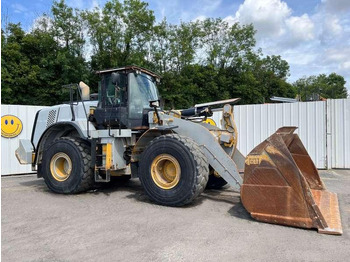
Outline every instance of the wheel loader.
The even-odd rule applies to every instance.
[[[91,99],[90,88],[82,82],[77,85],[70,85],[70,102],[42,109],[36,113],[31,140],[21,140],[15,155],[21,164],[31,164],[38,177],[43,177],[48,188],[54,192],[64,194],[80,193],[89,190],[97,183],[109,182],[112,177],[139,178],[144,189],[151,200],[158,204],[170,206],[182,206],[190,203],[203,192],[206,187],[220,187],[227,183],[235,190],[239,191],[243,205],[253,218],[265,222],[305,228],[316,228],[321,233],[340,235],[342,231],[337,195],[326,190],[315,166],[295,131],[296,127],[282,127],[255,148],[245,158],[237,148],[237,129],[234,121],[233,106],[239,99],[232,99],[195,105],[189,109],[165,111],[161,109],[158,91],[156,86],[160,79],[158,75],[146,69],[134,65],[121,68],[98,71],[100,77],[98,99]],[[221,127],[209,124],[209,118],[213,113],[213,107],[218,107],[222,112]]]

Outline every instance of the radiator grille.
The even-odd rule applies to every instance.
[[[55,124],[56,116],[56,110],[51,110],[48,115],[47,124],[46,128],[47,127],[53,124],[54,122]]]

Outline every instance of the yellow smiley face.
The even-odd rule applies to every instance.
[[[22,132],[23,126],[21,121],[18,117],[11,115],[5,115],[1,117],[1,136],[7,138],[12,138],[17,136]]]
[[[216,124],[214,120],[210,118],[208,118],[204,121],[203,122],[211,125],[216,126]]]

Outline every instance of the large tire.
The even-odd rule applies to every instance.
[[[209,177],[209,179],[206,188],[209,189],[223,189],[221,188],[227,184],[227,183],[222,177],[218,177],[213,174],[212,173]]]
[[[208,161],[198,145],[192,139],[174,134],[163,135],[153,139],[142,154],[139,164],[139,177],[146,192],[150,199],[159,204],[170,206],[182,206],[188,204],[203,192],[208,181],[209,169]],[[159,170],[163,170],[167,179],[158,178]],[[168,175],[166,170],[170,170]]]
[[[77,193],[89,190],[93,186],[94,182],[93,168],[91,166],[91,146],[87,141],[80,138],[75,138],[63,137],[54,141],[51,145],[47,147],[43,154],[42,165],[41,171],[46,184],[47,184],[48,188],[54,192],[65,194]]]

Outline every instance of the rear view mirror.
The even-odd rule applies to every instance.
[[[154,100],[156,101],[149,101],[150,105],[149,103],[150,107],[159,107],[160,105],[159,100]]]

